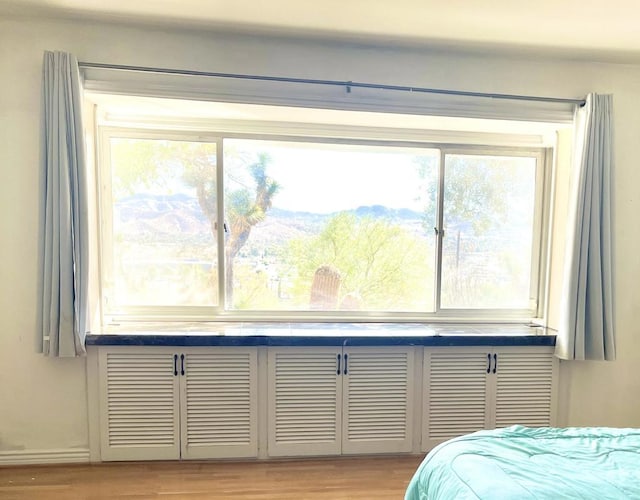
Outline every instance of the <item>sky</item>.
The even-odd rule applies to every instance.
[[[309,143],[277,142],[237,139],[229,139],[224,142],[228,151],[240,151],[251,156],[267,152],[271,159],[266,173],[281,186],[273,201],[273,206],[280,209],[318,213],[329,213],[356,208],[360,206],[382,205],[391,208],[407,208],[418,212],[424,210],[424,201],[420,199],[420,179],[416,157],[429,157],[434,168],[437,164],[438,150],[411,148],[394,148],[378,146],[363,146]]]

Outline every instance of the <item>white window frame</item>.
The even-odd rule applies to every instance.
[[[217,165],[221,165],[222,139],[215,135],[182,131],[171,131],[123,127],[104,126],[99,128],[97,179],[99,183],[99,206],[98,210],[100,223],[99,234],[99,264],[100,268],[99,293],[103,319],[102,324],[131,320],[211,320],[220,314],[222,308],[221,303],[223,299],[222,280],[219,281],[218,304],[214,306],[127,306],[111,311],[106,303],[105,290],[109,287],[105,281],[112,275],[113,264],[111,256],[113,227],[111,177],[111,152],[108,146],[111,138],[147,139],[152,140],[167,140],[216,143]],[[218,223],[217,245],[219,253],[221,251],[220,240],[224,241],[223,230]],[[221,183],[221,168],[216,167],[217,181]],[[222,259],[218,258],[218,272],[222,271],[221,264]],[[218,215],[220,212],[220,200],[218,200]]]
[[[436,308],[436,314],[443,318],[464,318],[473,316],[479,319],[490,318],[516,318],[528,315],[530,320],[541,318],[545,292],[544,280],[546,265],[546,238],[548,223],[548,210],[544,208],[546,201],[549,197],[549,172],[551,152],[548,148],[540,148],[536,149],[503,147],[499,148],[471,146],[447,146],[440,148],[439,203],[437,227],[443,228],[443,214],[444,197],[440,193],[444,191],[445,174],[445,159],[447,155],[469,155],[523,157],[536,158],[536,188],[535,192],[530,281],[530,289],[529,293],[532,304],[529,309],[469,309],[441,308],[442,253],[443,239],[447,236],[440,231],[437,237]]]
[[[187,123],[182,122],[179,128],[152,127],[151,124],[124,126],[97,125],[98,147],[98,207],[101,226],[99,233],[99,290],[103,325],[134,321],[270,321],[354,322],[459,322],[470,321],[518,323],[535,321],[543,316],[546,290],[545,278],[548,266],[549,208],[551,148],[524,146],[484,146],[476,144],[455,144],[408,140],[381,140],[374,128],[352,127],[353,137],[328,137],[324,126],[323,133],[313,134],[313,127],[304,130],[304,134],[290,135],[270,134],[267,126],[259,135],[254,129],[249,132],[222,130],[204,130],[199,126],[190,131]],[[444,309],[440,307],[442,251],[442,234],[438,235],[436,241],[435,311],[422,313],[408,312],[277,311],[248,311],[226,310],[224,304],[224,198],[224,163],[223,141],[228,138],[297,142],[309,142],[435,149],[440,150],[438,209],[438,228],[442,227],[443,212],[444,160],[447,154],[523,156],[536,158],[536,184],[531,272],[531,309]],[[195,142],[213,142],[217,143],[218,229],[217,239],[218,251],[218,292],[219,301],[217,306],[130,306],[111,311],[105,301],[105,284],[111,265],[109,254],[112,224],[111,205],[109,139],[113,137],[176,140]]]

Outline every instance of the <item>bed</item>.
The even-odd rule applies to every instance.
[[[640,429],[590,428],[527,428],[520,425],[506,428],[479,432],[452,439],[434,448],[419,466],[406,491],[405,500],[525,499],[640,499]]]

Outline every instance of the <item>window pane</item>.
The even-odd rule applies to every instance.
[[[227,308],[239,310],[362,311],[434,311],[434,223],[438,154],[436,150],[309,143],[238,140],[224,140],[225,198],[225,218],[229,230],[226,241],[226,280]]]
[[[127,138],[110,138],[112,217],[111,252],[105,252],[107,275],[107,310],[122,306],[169,305],[173,306],[196,305],[217,305],[217,252],[215,232],[216,212],[216,145],[211,143]]]
[[[445,233],[443,244],[441,306],[445,308],[492,308],[501,309],[530,307],[530,284],[536,172],[536,159],[530,157],[482,156],[450,154],[445,157],[444,225]]]

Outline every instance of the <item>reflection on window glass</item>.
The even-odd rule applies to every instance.
[[[111,270],[106,274],[108,307],[129,306],[195,306],[217,305],[218,301],[217,268],[217,252],[215,232],[216,212],[216,145],[211,143],[127,138],[111,138],[109,143],[111,162],[112,232],[110,251],[104,255],[106,267]]]
[[[536,159],[531,157],[460,155],[451,154],[445,157],[444,210],[444,222],[445,236],[443,242],[441,303],[442,308],[484,308],[489,309],[530,308],[530,290],[536,170]]]
[[[229,231],[226,236],[225,281],[226,307],[236,310],[313,311],[434,311],[434,211],[437,188],[438,154],[436,150],[383,147],[229,139],[224,141],[225,188],[224,192],[225,220]]]

